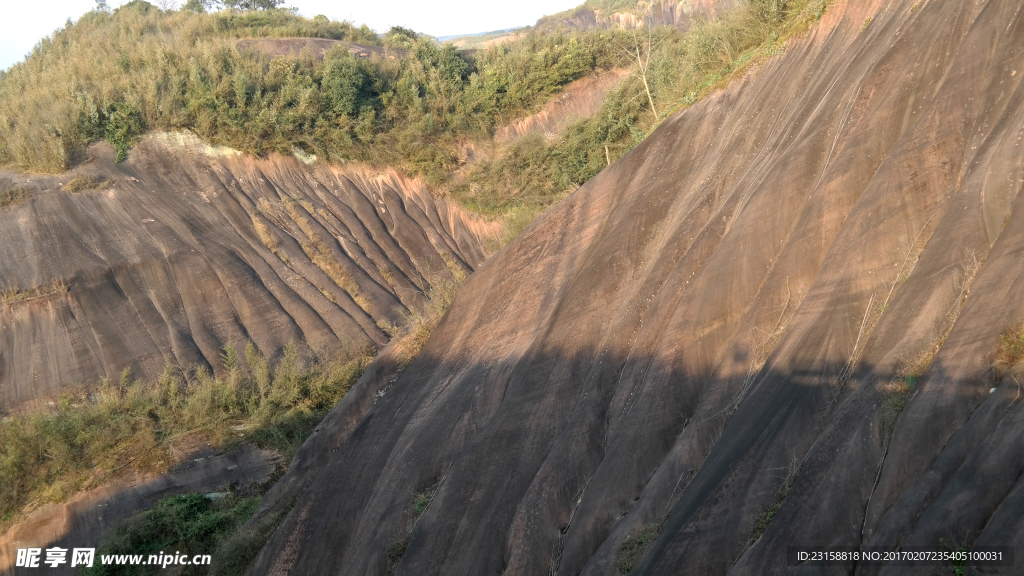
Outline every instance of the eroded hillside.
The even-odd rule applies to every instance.
[[[472,275],[417,360],[397,377],[382,356],[299,453],[289,473],[264,502],[260,514],[298,502],[249,571],[253,574],[696,574],[775,574],[787,572],[786,546],[1024,545],[1024,412],[1021,393],[1024,209],[1019,192],[1024,181],[1024,7],[1008,0],[837,1],[817,25],[754,73],[665,121],[649,138],[542,217]],[[936,568],[860,566],[833,568],[838,573],[932,574]],[[1018,573],[1013,567],[988,567],[985,573]]]
[[[392,173],[347,166],[308,165],[296,158],[275,156],[257,160],[228,149],[206,146],[192,135],[163,133],[150,136],[137,146],[128,162],[115,164],[110,146],[96,145],[89,150],[92,160],[61,176],[6,175],[26,198],[0,212],[0,277],[6,282],[0,314],[0,407],[47,394],[58,387],[114,379],[127,367],[138,378],[158,375],[166,359],[176,366],[221,369],[224,345],[252,343],[272,358],[290,343],[308,345],[312,350],[383,346],[390,338],[378,325],[402,325],[405,316],[424,307],[432,286],[463,276],[484,261],[483,241],[498,233],[497,228],[428,193],[422,183]]]

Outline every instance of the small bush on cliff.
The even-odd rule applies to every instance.
[[[638,534],[629,537],[624,541],[616,555],[614,564],[619,573],[623,575],[630,574],[646,553],[650,546],[661,532],[664,525],[664,521],[646,524]]]
[[[21,202],[27,198],[27,193],[20,187],[14,184],[9,180],[0,180],[0,209],[15,205]]]
[[[378,323],[379,327],[389,334],[396,342],[396,352],[401,357],[403,366],[407,366],[416,358],[445,313],[454,300],[461,282],[465,278],[465,274],[455,276],[454,281],[444,278],[437,280],[427,294],[429,300],[427,305],[424,309],[410,313],[401,327],[384,321]]]
[[[77,193],[98,188],[102,184],[95,176],[89,175],[82,175],[74,178],[61,188],[66,192]]]
[[[1024,358],[1024,329],[1018,329],[1016,330],[1009,330],[1000,337],[1000,342],[997,362],[1010,366],[1017,364]]]
[[[410,540],[407,538],[395,542],[388,546],[385,551],[387,562],[386,574],[393,574],[399,563],[407,550]]]

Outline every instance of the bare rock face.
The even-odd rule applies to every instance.
[[[300,452],[282,486],[298,503],[249,571],[254,574],[537,575],[614,575],[621,544],[648,525],[662,528],[631,574],[774,574],[787,572],[786,546],[1005,545],[1024,547],[1024,396],[1020,371],[992,371],[1003,333],[1024,323],[1024,84],[1024,7],[1008,0],[894,1],[835,2],[818,25],[753,74],[669,119],[642,144],[550,211],[473,274],[415,362],[397,377],[382,357]],[[936,568],[833,567],[835,573],[932,574]],[[1020,573],[1019,567],[986,568],[987,573]]]
[[[89,150],[93,158],[73,173],[51,177],[2,174],[29,191],[27,200],[0,213],[0,362],[0,407],[35,398],[67,385],[94,384],[129,368],[136,378],[157,375],[166,358],[179,365],[219,368],[224,345],[251,342],[271,358],[291,342],[315,349],[385,345],[389,337],[377,326],[381,320],[399,325],[407,312],[423,305],[432,285],[478,266],[485,259],[481,241],[499,231],[431,194],[418,182],[357,167],[332,167],[288,157],[248,158],[228,149],[209,147],[187,134],[156,134],[139,143],[125,163],[114,165],[110,148],[98,144]],[[90,183],[75,193],[61,189],[78,177]]]

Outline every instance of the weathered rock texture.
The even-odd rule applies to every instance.
[[[300,496],[293,511],[251,568],[251,574],[385,574],[389,545],[409,540],[395,575],[614,575],[614,559],[624,540],[651,522],[665,526],[632,575],[785,573],[787,545],[1009,544],[1024,551],[1024,396],[1019,373],[999,379],[990,371],[1005,330],[1024,324],[1024,85],[1024,4],[1009,0],[850,1],[833,3],[820,23],[756,72],[668,119],[650,138],[550,211],[473,274],[416,361],[397,377],[381,364],[340,404],[297,458],[281,492]],[[828,573],[932,574],[936,569],[848,567]],[[899,386],[922,369],[902,411],[888,409]],[[417,518],[413,495],[437,490],[430,505]],[[1021,573],[1019,566],[987,569],[989,573]]]
[[[424,305],[433,282],[450,280],[456,270],[467,272],[483,261],[482,239],[498,231],[429,193],[419,182],[355,167],[331,167],[278,156],[258,161],[222,148],[208,147],[186,134],[161,134],[143,140],[123,164],[113,165],[110,149],[99,144],[90,149],[94,159],[74,173],[55,177],[4,175],[31,189],[29,200],[0,212],[0,288],[9,294],[43,287],[42,296],[0,305],[0,407],[44,395],[63,385],[97,383],[102,377],[115,378],[127,366],[137,378],[155,375],[167,358],[178,365],[219,368],[223,345],[252,341],[271,358],[292,342],[313,348],[383,346],[389,338],[377,325],[380,320],[400,324],[408,311]],[[103,182],[97,189],[70,194],[60,187],[82,173]],[[55,282],[64,284],[66,290],[48,290]]]

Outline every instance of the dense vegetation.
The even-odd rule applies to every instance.
[[[219,13],[163,12],[137,0],[110,14],[96,10],[58,31],[0,79],[0,161],[35,170],[63,170],[77,159],[88,143],[103,138],[124,152],[144,130],[190,128],[205,139],[257,154],[274,150],[289,153],[297,147],[328,160],[357,159],[400,165],[438,180],[457,162],[457,141],[487,136],[497,123],[520,115],[569,82],[612,63],[612,45],[599,33],[535,35],[521,42],[468,56],[404,29],[395,29],[381,38],[371,32],[321,17],[308,20],[282,10]],[[340,45],[319,61],[311,56],[274,59],[255,50],[237,50],[238,37],[291,36],[327,38],[410,49],[409,56],[359,59]]]
[[[753,62],[779,51],[786,38],[821,16],[828,0],[750,0],[723,18],[682,31],[669,27],[636,32],[620,30],[537,30],[517,40],[466,54],[397,26],[384,35],[319,16],[308,20],[286,10],[204,13],[183,10],[164,12],[138,0],[110,13],[94,10],[39,44],[27,60],[0,76],[0,162],[29,170],[60,171],[77,161],[90,141],[109,140],[121,160],[144,131],[190,129],[208,141],[255,153],[302,151],[328,161],[355,160],[396,167],[425,178],[439,194],[448,194],[473,211],[507,219],[510,237],[542,211],[644,139],[668,111],[690,104]],[[617,67],[638,71],[610,94],[600,114],[576,124],[555,142],[529,137],[505,149],[494,149],[489,140],[495,128],[534,111],[572,81],[597,70]],[[273,58],[254,50],[237,48],[237,39],[254,37],[317,37],[384,46],[386,56],[360,60],[340,45],[319,60],[308,53],[296,58]],[[467,146],[474,143],[483,153],[467,165]]]
[[[205,368],[183,372],[168,365],[162,377],[155,382],[135,381],[126,372],[119,383],[105,383],[96,390],[62,394],[51,406],[33,407],[0,420],[0,527],[10,521],[30,502],[60,501],[86,487],[97,485],[130,470],[161,472],[175,463],[181,445],[198,433],[221,447],[247,441],[281,452],[288,460],[326,413],[344,396],[364,370],[370,359],[369,353],[341,354],[329,360],[305,360],[290,346],[272,370],[267,359],[249,344],[242,359],[232,346],[224,350],[224,372],[215,378]]]

